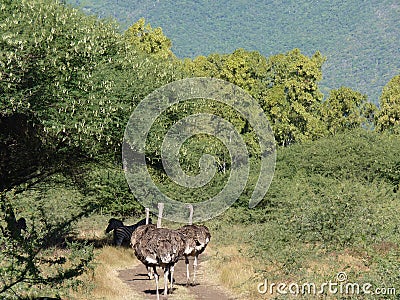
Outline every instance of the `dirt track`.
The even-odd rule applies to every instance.
[[[174,280],[175,278],[174,290],[172,294],[168,295],[168,298],[160,297],[161,299],[180,300],[233,300],[238,298],[230,296],[220,287],[216,284],[211,282],[205,278],[203,269],[205,264],[204,262],[208,258],[204,255],[200,257],[200,261],[196,277],[197,285],[186,287],[186,269],[184,261],[179,261],[175,267]],[[141,263],[133,268],[119,271],[119,278],[138,294],[142,297],[137,300],[148,299],[156,299],[155,282],[156,281],[148,279],[146,268]],[[163,277],[163,273],[162,270],[158,271],[161,279]],[[192,260],[190,263],[190,270],[192,270]],[[161,280],[160,287],[164,286]],[[160,293],[164,292],[161,288]]]

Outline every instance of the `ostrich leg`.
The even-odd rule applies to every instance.
[[[151,280],[153,276],[152,272],[152,268],[151,267],[147,267],[148,275],[149,279]]]
[[[170,286],[170,291],[171,289],[170,293],[174,292],[173,291],[173,279],[174,281],[173,277],[174,271],[174,266],[171,266],[170,269],[170,281],[171,279]]]
[[[168,294],[168,284],[169,270],[169,266],[167,266],[166,268],[165,266],[164,273],[164,295],[167,296]]]
[[[188,286],[190,282],[189,266],[189,260],[187,255],[185,255],[185,260],[187,275],[187,281],[186,286]]]
[[[198,262],[198,255],[196,254],[194,258],[193,266],[194,270],[193,275],[193,285],[195,285],[196,279],[196,274]]]
[[[156,292],[157,300],[160,300],[159,293],[159,276],[157,272],[156,271],[156,267],[154,266],[153,268],[154,276],[156,283]]]

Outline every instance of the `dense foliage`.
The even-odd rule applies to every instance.
[[[114,161],[119,159],[123,133],[122,127],[136,103],[156,87],[176,78],[173,62],[146,57],[138,51],[117,32],[115,24],[101,21],[53,1],[32,1],[4,1],[0,7],[0,26],[3,38],[0,42],[0,94],[1,178],[0,182],[2,211],[1,228],[9,228],[15,216],[23,216],[27,219],[28,233],[18,241],[14,241],[6,231],[2,231],[2,244],[9,250],[2,252],[2,275],[1,292],[9,296],[13,294],[27,296],[31,291],[34,295],[38,286],[49,285],[48,293],[57,294],[78,283],[75,278],[88,269],[92,255],[91,246],[64,242],[70,231],[71,225],[83,216],[104,208],[124,212],[125,203],[131,212],[137,210],[138,206],[129,190],[120,167],[116,168]],[[57,191],[56,196],[66,199],[69,207],[61,207],[59,203],[50,202],[56,209],[44,209],[44,201],[52,190]],[[59,256],[52,247],[65,247],[69,251]],[[70,200],[69,188],[76,192],[78,202]],[[20,261],[20,268],[15,268],[15,261]],[[33,197],[30,192],[38,190],[38,194]],[[106,179],[112,177],[112,183],[108,184]],[[17,247],[21,242],[26,246]],[[82,255],[79,250],[89,254]],[[20,206],[25,200],[27,205]]]
[[[342,87],[337,90],[332,90],[327,100],[323,102],[323,96],[318,85],[322,78],[322,68],[325,58],[318,52],[309,58],[297,48],[284,54],[279,54],[266,58],[256,51],[250,52],[243,49],[239,49],[230,54],[213,54],[206,57],[200,56],[192,60],[184,59],[184,70],[191,76],[203,76],[220,78],[236,84],[250,93],[259,103],[265,112],[274,131],[276,141],[280,145],[286,146],[296,142],[314,140],[326,135],[364,126],[371,126],[376,108],[374,104],[368,102],[366,96],[347,87]]]
[[[146,24],[144,18],[140,18],[136,23],[131,26],[125,31],[125,35],[129,43],[133,44],[136,48],[149,54],[153,54],[165,58],[171,57],[173,54],[171,50],[172,42],[163,33],[160,27],[153,29],[149,23]]]
[[[380,99],[381,109],[368,102],[365,95],[346,87],[333,90],[325,102],[319,87],[325,58],[318,51],[309,57],[297,49],[266,58],[258,52],[238,49],[230,54],[212,54],[191,59],[179,60],[171,51],[171,43],[160,28],[153,28],[140,19],[124,33],[120,33],[117,24],[88,16],[82,12],[52,0],[8,1],[0,4],[0,142],[1,247],[0,268],[1,273],[0,292],[2,297],[31,297],[67,294],[70,288],[80,284],[79,276],[90,269],[93,256],[92,245],[76,238],[71,229],[81,217],[100,212],[123,215],[141,214],[141,207],[129,190],[121,164],[121,145],[125,126],[135,106],[156,88],[179,79],[197,76],[220,78],[238,85],[254,97],[263,109],[272,126],[279,148],[276,178],[269,193],[254,214],[254,221],[271,225],[263,214],[272,209],[291,217],[286,221],[276,218],[280,230],[286,230],[290,223],[289,237],[303,237],[306,242],[334,245],[352,245],[366,241],[381,227],[389,242],[397,243],[376,219],[371,197],[382,197],[387,209],[395,208],[394,200],[399,190],[398,129],[400,114],[398,102],[399,81],[398,75],[388,83]],[[229,177],[231,165],[229,154],[223,143],[208,135],[197,135],[185,141],[180,150],[180,163],[184,171],[191,175],[199,173],[199,160],[204,153],[214,156],[218,172],[209,184],[197,191],[179,186],[166,176],[161,159],[160,148],[164,135],[173,124],[187,116],[198,113],[209,113],[228,120],[247,144],[251,168],[248,185],[236,206],[238,212],[246,207],[259,165],[260,153],[254,132],[246,119],[235,111],[210,99],[193,99],[169,108],[155,121],[148,136],[145,155],[152,178],[165,193],[188,202],[200,201],[218,193]],[[347,212],[355,208],[353,215],[361,218],[370,215],[368,225],[362,231]],[[27,228],[18,233],[15,225],[20,217],[26,218]],[[263,255],[269,254],[264,245],[255,245]],[[303,207],[313,207],[306,214]],[[287,242],[279,239],[275,243]]]
[[[275,175],[270,188],[264,200],[258,209],[250,211],[244,208],[233,209],[224,216],[224,220],[215,220],[213,225],[219,237],[217,243],[230,245],[230,241],[234,240],[245,249],[246,253],[260,263],[254,268],[261,278],[266,278],[272,282],[313,282],[317,285],[329,281],[335,282],[334,276],[339,272],[347,272],[349,282],[369,283],[374,287],[394,287],[396,291],[400,288],[399,281],[400,254],[399,249],[399,201],[400,159],[398,155],[400,140],[398,135],[374,133],[362,130],[356,130],[351,132],[279,149]],[[352,299],[369,299],[366,295],[345,295]],[[385,299],[397,299],[398,295],[385,295]],[[302,299],[309,299],[311,295],[298,295]],[[253,246],[248,248],[244,246],[249,244]],[[282,296],[276,299],[287,299]]]
[[[377,126],[379,131],[389,130],[395,132],[399,135],[400,129],[400,75],[398,75],[393,78],[387,84],[384,88],[382,94],[380,98],[380,110],[377,115]]]

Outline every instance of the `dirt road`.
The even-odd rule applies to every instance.
[[[221,287],[207,279],[205,275],[204,269],[207,264],[207,257],[203,255],[200,259],[200,263],[198,269],[196,277],[197,285],[186,287],[186,267],[184,261],[179,261],[175,268],[174,278],[175,278],[174,290],[172,294],[168,295],[168,298],[161,297],[161,299],[178,300],[240,300],[230,295],[221,288]],[[155,282],[156,281],[148,279],[146,268],[141,263],[133,268],[119,271],[119,278],[125,283],[134,291],[142,297],[137,300],[148,299],[156,299]],[[160,274],[160,279],[164,275],[161,269],[158,273]],[[192,260],[190,263],[190,269],[192,272]],[[160,287],[163,287],[163,281],[160,281]],[[160,289],[160,293],[162,293],[164,289]]]

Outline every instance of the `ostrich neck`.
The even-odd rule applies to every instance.
[[[163,203],[159,203],[158,205],[159,211],[157,223],[157,228],[161,228],[161,223],[163,211],[164,205]]]
[[[189,220],[189,225],[192,225],[193,221],[193,207],[191,204],[189,207],[190,211]]]
[[[146,213],[146,225],[150,224],[149,223],[149,208],[147,208],[145,209]]]

